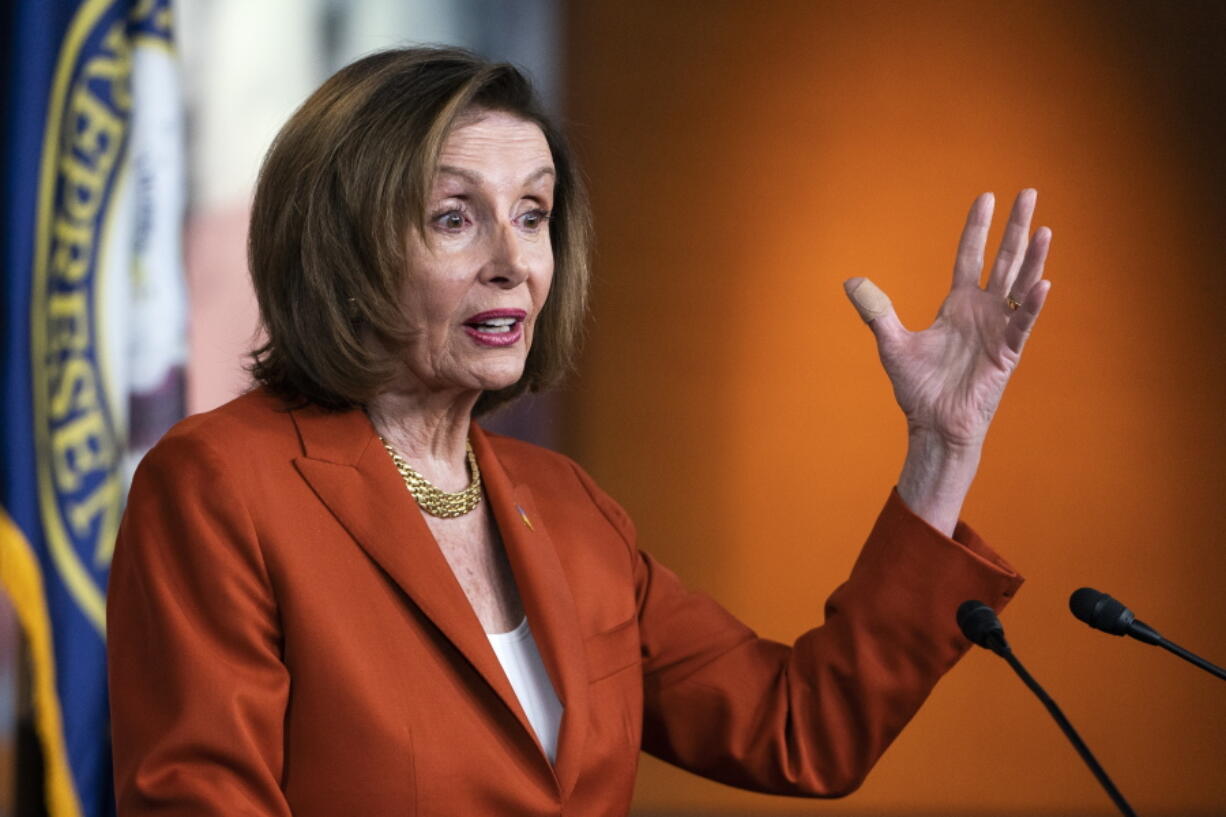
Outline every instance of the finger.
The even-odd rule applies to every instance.
[[[1019,193],[1015,201],[988,281],[987,290],[996,295],[1003,296],[1009,292],[1022,262],[1030,230],[1030,222],[1035,206],[1037,194],[1034,189],[1025,189]]]
[[[953,287],[968,286],[978,286],[980,275],[983,265],[984,251],[994,208],[994,194],[985,192],[977,198],[971,207],[959,243],[953,277]]]
[[[1019,302],[1024,301],[1027,294],[1042,277],[1052,237],[1051,229],[1045,227],[1040,227],[1031,239],[1028,246],[1018,274],[1009,291],[1009,296]]]
[[[862,277],[855,277],[844,282],[844,289],[849,299],[877,338],[879,343],[891,343],[899,339],[906,331],[899,320],[888,296],[869,279]]]
[[[1029,289],[1019,309],[1014,312],[1006,328],[1004,339],[1008,348],[1019,356],[1044,305],[1051,286],[1051,281],[1041,280]]]

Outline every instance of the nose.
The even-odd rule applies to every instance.
[[[518,286],[528,277],[530,269],[527,254],[513,224],[505,222],[499,224],[492,237],[490,256],[482,272],[482,282],[508,289]]]

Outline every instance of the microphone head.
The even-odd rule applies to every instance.
[[[1120,602],[1108,595],[1084,586],[1071,594],[1069,601],[1069,607],[1074,616],[1094,628],[1112,634],[1121,636],[1127,634],[1135,618],[1134,614]]]
[[[956,616],[958,625],[965,637],[973,643],[999,653],[1007,647],[1001,622],[992,608],[977,600],[967,600],[959,606]]]

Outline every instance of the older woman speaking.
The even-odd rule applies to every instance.
[[[113,562],[108,618],[116,784],[121,815],[563,815],[582,817],[628,813],[639,750],[730,785],[782,794],[835,797],[853,790],[965,647],[953,611],[968,597],[1002,606],[1022,580],[957,519],[995,409],[1049,288],[1041,278],[1050,233],[1028,236],[1034,193],[1019,195],[985,288],[978,285],[993,198],[975,201],[959,247],[952,288],[933,326],[919,333],[903,329],[884,294],[866,279],[848,281],[846,290],[873,332],[911,433],[904,469],[846,583],[828,599],[825,622],[788,646],[763,639],[638,548],[631,520],[577,464],[557,454],[483,431],[472,419],[526,391],[547,387],[569,366],[586,303],[588,206],[568,149],[517,70],[450,49],[381,52],[341,70],[310,98],[281,131],[262,169],[251,225],[249,262],[267,335],[252,364],[258,387],[223,407],[181,422],[150,453],[136,474]]]

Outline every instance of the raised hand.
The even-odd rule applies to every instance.
[[[932,325],[922,331],[910,331],[901,324],[887,296],[866,278],[853,278],[844,283],[848,295],[876,336],[879,354],[907,421],[911,445],[898,489],[912,509],[940,528],[951,530],[977,464],[982,443],[1009,378],[1019,362],[1022,350],[1051,286],[1041,277],[1052,234],[1046,227],[1028,236],[1036,197],[1035,190],[1024,190],[1018,195],[986,286],[980,287],[985,247],[995,201],[991,194],[981,195],[972,206],[959,244],[952,285]]]

